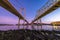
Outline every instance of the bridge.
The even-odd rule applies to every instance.
[[[20,21],[20,20],[24,20],[28,25],[28,21],[17,11],[9,1],[10,0],[0,0],[0,6],[4,8],[10,12],[15,15],[19,18],[18,25],[19,23],[18,27],[19,29]]]
[[[49,0],[44,4],[46,5],[44,5],[38,10],[37,11],[37,15],[36,15],[34,20],[32,20],[31,24],[33,29],[34,28],[33,25],[36,20],[37,22],[37,24],[39,19],[41,27],[42,29],[42,23],[41,25],[42,21],[41,23],[41,18],[53,11],[60,7],[60,0]],[[18,27],[19,29],[20,24],[20,20],[24,20],[27,24],[29,24],[27,20],[21,15],[22,14],[18,12],[9,1],[10,0],[0,0],[0,6],[11,12],[11,13],[15,15],[19,18],[18,23],[19,24]],[[27,25],[27,27],[28,27],[28,26]]]
[[[8,31],[0,31],[0,39],[2,39],[2,40],[5,39],[5,40],[11,40],[12,39],[14,40],[18,39],[18,40],[60,40],[60,31],[55,31],[55,30],[49,31],[49,30],[27,30],[27,29],[26,30],[23,29],[23,30],[11,30],[10,31],[8,30]],[[40,8],[39,10],[37,10],[37,15],[36,15],[34,20],[32,20],[32,22],[29,24],[28,21],[21,15],[21,13],[20,13],[13,7],[13,5],[9,2],[9,0],[0,0],[0,6],[4,8],[7,10],[18,17],[20,19],[18,20],[18,24],[15,24],[18,25],[18,29],[20,25],[20,20],[24,20],[27,24],[25,24],[23,23],[23,24],[21,24],[22,25],[24,26],[24,25],[27,25],[27,27],[26,28],[29,27],[28,25],[31,25],[32,26],[32,29],[36,29],[34,28],[35,26],[34,25],[37,25],[37,28],[38,28],[38,25],[40,27],[41,26],[41,29],[42,29],[42,25],[52,25],[52,24],[47,24],[48,23],[44,24],[44,23],[43,24],[41,20],[42,17],[46,16],[48,14],[53,11],[60,7],[60,0],[48,0],[45,5],[42,6],[42,8]],[[4,27],[5,25],[8,25],[8,24],[4,24]],[[2,24],[0,24],[2,26]],[[54,22],[53,22],[54,25]],[[11,26],[12,24],[11,25],[9,24]],[[36,21],[37,21],[37,22]],[[39,22],[38,22],[39,21]],[[36,23],[35,22],[36,22]],[[32,38],[33,37],[33,38]]]
[[[37,14],[35,18],[32,22],[32,23],[43,17],[51,12],[55,10],[59,7],[60,7],[60,0],[48,0],[44,6],[43,4],[43,7],[41,9],[37,10]]]
[[[44,4],[46,5],[43,5],[38,11],[37,9],[37,13],[35,17],[35,18],[31,23],[33,26],[33,23],[37,21],[37,25],[38,24],[38,20],[41,22],[39,23],[42,23],[41,18],[45,16],[51,12],[55,10],[60,7],[60,0],[49,0]],[[42,28],[42,24],[41,24],[41,28]],[[33,27],[32,26],[32,28],[33,28]]]

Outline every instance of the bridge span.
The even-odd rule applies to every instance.
[[[27,24],[29,22],[17,11],[9,1],[10,0],[0,0],[0,6],[4,8],[10,12],[15,15],[19,18],[18,25],[19,23],[20,25],[20,20],[24,20]],[[19,25],[18,26],[19,29]]]
[[[49,0],[44,4],[46,5],[41,6],[43,7],[38,10],[37,11],[37,16],[36,14],[35,19],[30,23],[34,23],[36,21],[40,19],[46,15],[60,7],[60,0]]]

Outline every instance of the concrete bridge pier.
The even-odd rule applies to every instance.
[[[41,31],[42,29],[42,21],[40,17],[40,21]]]
[[[18,20],[18,30],[20,27],[20,17]]]

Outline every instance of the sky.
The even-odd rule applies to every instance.
[[[28,22],[32,22],[30,21],[34,20],[35,17],[37,13],[37,9],[38,10],[49,0],[9,0],[9,1],[16,9],[20,14],[20,9],[21,8],[23,8],[21,7],[25,8],[25,12],[26,14],[25,18]],[[13,14],[2,7],[0,5],[0,24],[17,24],[18,22],[18,17]],[[60,8],[59,8],[55,10],[54,11],[47,15],[40,19],[42,19],[42,22],[47,23],[49,23],[55,21],[60,21],[60,15],[59,17],[60,13]],[[23,16],[24,14],[25,13],[21,13]],[[23,22],[24,21],[20,22],[23,23]]]

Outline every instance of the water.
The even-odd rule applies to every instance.
[[[0,26],[0,30],[17,30],[18,28],[18,26]],[[42,29],[45,30],[53,30],[53,26],[49,25],[42,25]],[[34,29],[37,30],[41,30],[41,26],[38,26],[34,25]],[[25,30],[27,26],[25,26],[21,25],[19,29],[23,29],[23,26]],[[33,30],[31,24],[30,26],[29,24],[27,29]]]

